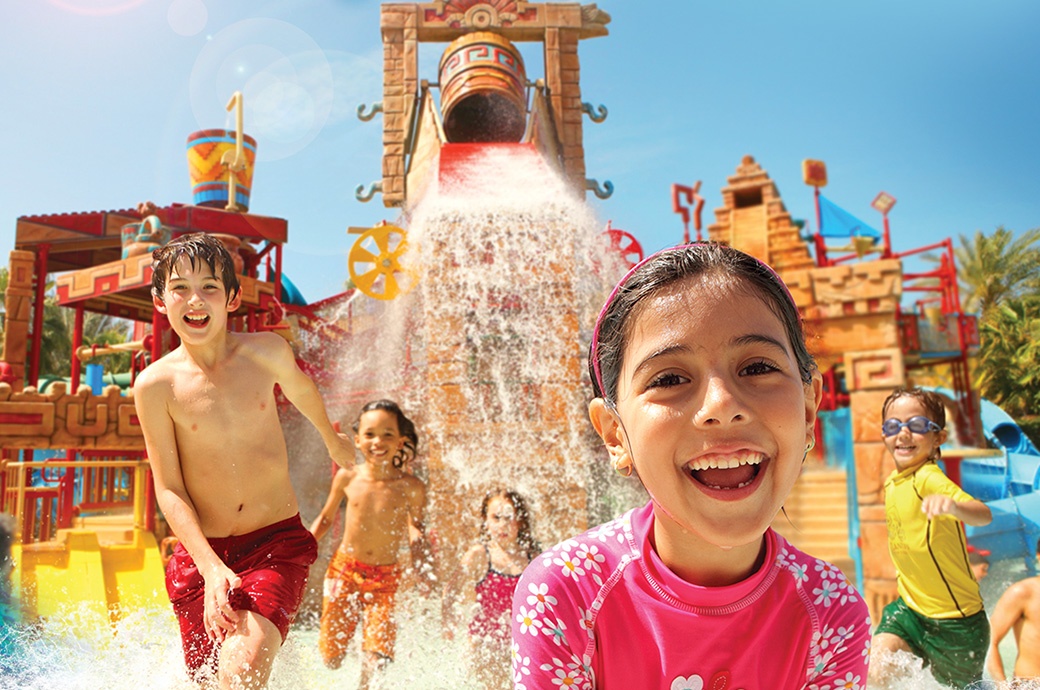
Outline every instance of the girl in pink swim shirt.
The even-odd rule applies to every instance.
[[[864,600],[837,567],[798,551],[769,527],[799,476],[805,456],[812,447],[822,379],[805,345],[798,311],[784,284],[769,267],[747,254],[715,243],[697,243],[663,250],[635,266],[610,295],[595,326],[588,360],[595,395],[588,413],[619,474],[636,477],[650,496],[647,504],[556,546],[533,560],[521,577],[513,601],[513,675],[516,690],[663,688],[669,690],[865,689],[870,641],[870,620]]]
[[[476,679],[488,690],[509,687],[510,612],[514,591],[522,571],[541,550],[531,535],[529,513],[525,499],[515,491],[495,487],[484,496],[480,509],[481,522],[479,541],[468,550],[462,559],[458,576],[451,581],[445,598],[447,623],[449,632],[459,625],[455,608],[456,601],[475,602],[475,613],[469,620],[467,628],[470,637],[471,665]]]

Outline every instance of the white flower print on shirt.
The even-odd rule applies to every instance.
[[[587,664],[583,663],[580,659],[572,655],[571,659],[566,662],[556,657],[552,658],[552,663],[540,665],[540,669],[549,673],[553,684],[562,688],[578,690],[592,690],[593,686],[590,675],[586,673]]]
[[[548,594],[548,586],[544,583],[530,583],[528,587],[529,594],[526,600],[529,606],[533,606],[536,611],[540,613],[544,613],[547,607],[554,607],[558,602],[554,596]]]
[[[535,616],[536,611],[521,606],[520,611],[515,620],[520,624],[520,630],[521,634],[530,634],[533,636],[537,636],[543,624],[541,620],[537,619]]]

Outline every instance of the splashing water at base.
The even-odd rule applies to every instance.
[[[18,665],[24,670],[12,676],[0,676],[0,690],[53,690],[57,688],[72,688],[76,690],[197,690],[185,671],[176,619],[170,611],[135,612],[119,623],[111,636],[100,630],[89,638],[78,636],[60,622],[52,621],[21,635]],[[399,625],[397,660],[386,667],[384,687],[410,687],[427,689],[476,688],[467,671],[463,641],[446,642],[441,639],[439,621],[434,612],[440,603],[420,600],[407,594],[399,598],[399,610],[410,612]],[[355,687],[360,673],[360,639],[356,634],[352,650],[339,670],[328,670],[322,662],[317,643],[318,633],[316,627],[297,624],[291,630],[275,661],[268,687],[272,690],[326,690],[331,687]]]

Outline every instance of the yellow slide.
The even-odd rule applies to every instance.
[[[161,554],[153,534],[143,529],[128,528],[124,530],[61,529],[55,541],[30,544],[15,544],[12,549],[16,565],[13,580],[26,617],[60,621],[85,633],[109,628],[131,612],[143,609],[171,609],[166,591]]]

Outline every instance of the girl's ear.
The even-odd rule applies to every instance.
[[[814,370],[812,376],[810,383],[804,386],[805,396],[805,414],[807,439],[811,438],[815,438],[815,424],[817,416],[817,412],[822,399],[822,376],[818,370]]]
[[[631,464],[631,458],[626,444],[620,419],[616,411],[610,408],[602,398],[595,398],[589,404],[589,416],[594,428],[603,441],[613,461],[615,468],[622,469]]]

